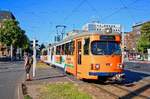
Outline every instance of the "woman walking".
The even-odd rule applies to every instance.
[[[31,80],[30,75],[30,71],[32,64],[32,58],[31,56],[30,58],[28,53],[25,53],[24,60],[25,61],[24,64],[26,72],[26,81],[30,81]]]

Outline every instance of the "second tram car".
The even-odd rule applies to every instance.
[[[51,45],[49,49],[49,53],[46,57],[45,63],[46,62],[56,66],[63,68],[65,71],[66,72],[71,74],[75,76],[80,79],[112,79],[119,80],[122,78],[123,74],[122,54],[121,49],[121,38],[120,34],[116,33],[110,34],[90,33],[80,33],[82,34],[78,34],[71,36],[70,36],[61,41]]]

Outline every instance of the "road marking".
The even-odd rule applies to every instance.
[[[20,94],[19,85],[18,88],[18,99],[20,99]]]

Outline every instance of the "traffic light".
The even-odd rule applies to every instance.
[[[35,46],[39,46],[38,41],[39,40],[35,40]]]
[[[33,40],[31,41],[30,42],[30,47],[35,47],[39,46],[38,41],[39,40]]]
[[[124,51],[127,51],[127,49],[128,48],[124,47]]]
[[[30,41],[30,48],[34,47],[33,46],[33,41]]]

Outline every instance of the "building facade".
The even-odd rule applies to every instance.
[[[0,9],[0,27],[1,29],[3,25],[3,21],[6,20],[12,19],[15,20],[15,18],[13,14],[11,12],[7,11],[1,11]],[[9,47],[7,47],[4,43],[3,45],[0,41],[0,57],[7,56],[9,56],[10,53],[8,52],[10,52],[9,49],[10,51]]]
[[[112,31],[110,32],[116,32],[120,33],[121,31],[121,25],[119,24],[105,24],[93,21],[93,22],[85,24],[82,28],[82,30],[90,32],[104,32],[109,29],[110,30]]]
[[[139,39],[141,35],[141,28],[144,23],[148,22],[149,21],[145,21],[147,22],[137,23],[132,26],[132,31],[127,33],[126,33],[125,37],[124,41],[125,39],[125,46],[127,50],[133,51],[137,51],[137,44]]]

